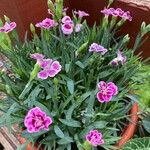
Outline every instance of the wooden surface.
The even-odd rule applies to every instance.
[[[4,150],[16,150],[18,146],[19,148],[20,144],[17,139],[15,135],[14,134],[10,134],[7,128],[6,127],[2,127],[1,129],[0,127],[0,142],[1,144],[4,148]]]
[[[0,150],[17,150],[17,147],[21,146],[20,145],[19,141],[18,140],[16,135],[12,133],[10,133],[6,127],[1,127],[0,130]],[[2,117],[2,112],[0,112],[0,117]]]

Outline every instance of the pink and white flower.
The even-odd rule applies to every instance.
[[[24,120],[24,124],[27,129],[28,132],[31,133],[38,132],[42,130],[47,130],[47,131],[49,130],[49,126],[51,125],[53,121],[52,121],[51,117],[47,116],[45,112],[43,111],[38,107],[35,107],[30,110],[29,111],[26,116]]]
[[[36,27],[44,28],[45,29],[49,29],[58,25],[58,23],[54,22],[56,21],[48,18],[44,19],[43,21],[36,24]]]
[[[80,32],[83,25],[81,24],[76,24],[75,28],[75,32]]]
[[[59,62],[51,59],[44,59],[45,56],[41,54],[37,53],[33,54],[31,54],[30,58],[31,56],[31,58],[36,60],[38,65],[43,69],[38,73],[37,77],[38,75],[38,78],[43,79],[43,80],[48,78],[49,77],[53,77],[57,75],[61,70],[62,67]]]
[[[38,78],[43,79],[47,79],[49,77],[53,77],[57,75],[61,70],[62,67],[58,61],[51,61],[49,58],[49,62],[44,60],[43,61],[45,62],[41,63],[41,68],[43,68],[43,70],[38,73]]]
[[[89,52],[97,52],[102,54],[103,56],[108,50],[101,45],[97,44],[98,43],[94,43],[90,45],[92,46],[89,47]]]
[[[126,12],[124,11],[120,8],[115,9],[113,8],[105,8],[100,12],[108,16],[111,15],[116,17],[120,17],[126,20],[132,21],[132,17],[129,11]]]
[[[70,35],[73,31],[74,25],[70,23],[66,23],[61,25],[62,32],[66,35]]]
[[[105,144],[104,143],[104,139],[103,141],[102,134],[97,130],[91,130],[86,136],[86,140],[92,145],[95,147],[99,145]]]
[[[112,98],[114,96],[118,94],[118,88],[113,82],[105,83],[104,81],[100,81],[98,84],[99,93],[98,91],[97,96],[98,101],[102,103],[107,102],[109,102]]]
[[[63,22],[61,23],[67,24],[68,23],[73,24],[73,23],[72,19],[68,16],[64,16],[61,21]]]
[[[11,23],[6,22],[3,27],[0,27],[0,32],[8,33],[16,28],[16,26],[17,26],[15,22],[9,22]]]
[[[84,11],[78,10],[79,11],[74,11],[74,13],[78,15],[79,18],[82,18],[86,16],[89,16],[89,14]]]
[[[67,7],[63,8],[63,11],[62,11],[65,16],[66,14],[66,13],[69,8]]]
[[[127,57],[123,55],[121,51],[119,49],[117,52],[117,57],[112,60],[109,64],[111,64],[113,66],[118,66],[120,61],[121,65],[124,65],[126,63]]]
[[[50,14],[51,16],[55,16],[54,15],[50,9],[48,9],[48,14]]]
[[[33,53],[35,54],[31,54],[30,57],[33,59],[38,60],[42,60],[44,57],[44,55],[39,53]]]

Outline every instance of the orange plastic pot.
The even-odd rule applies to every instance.
[[[130,121],[131,120],[129,124],[124,131],[122,135],[122,137],[118,142],[116,145],[118,147],[122,147],[128,140],[132,138],[135,132],[137,123],[138,123],[138,115],[137,115],[139,108],[137,103],[134,103],[131,109],[130,115],[131,115]]]
[[[115,146],[118,148],[122,147],[128,140],[132,138],[135,132],[138,121],[138,114],[137,116],[138,110],[139,108],[137,103],[134,103],[131,109],[130,114],[131,118],[129,119],[131,120],[127,127],[125,129],[122,134],[122,137]],[[18,139],[20,142],[22,144],[26,142],[26,139],[22,137],[19,135],[18,134]],[[32,144],[31,143],[27,145],[26,150],[33,150],[32,148]],[[39,150],[38,149],[37,146],[34,146],[34,150]]]

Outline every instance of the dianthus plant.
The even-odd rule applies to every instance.
[[[49,0],[48,3],[49,8],[48,11],[49,17],[37,22],[35,25],[31,24],[32,39],[28,40],[26,35],[24,42],[20,41],[15,29],[17,26],[15,22],[12,22],[5,16],[6,23],[1,24],[0,31],[0,52],[7,57],[6,62],[1,62],[1,67],[0,78],[1,76],[0,90],[6,94],[5,99],[0,102],[3,115],[0,119],[0,125],[7,125],[10,130],[14,124],[18,124],[21,136],[27,139],[26,143],[21,147],[25,147],[30,142],[39,144],[37,146],[50,150],[86,150],[97,149],[100,147],[107,149],[113,148],[113,146],[120,138],[120,134],[124,127],[122,121],[129,123],[126,114],[130,109],[135,98],[130,94],[132,82],[131,78],[138,70],[140,57],[134,55],[135,50],[139,48],[139,46],[142,42],[142,37],[150,30],[150,26],[143,23],[134,45],[130,50],[126,47],[131,38],[127,35],[116,36],[116,33],[125,22],[134,20],[129,11],[126,12],[119,8],[107,8],[99,11],[99,16],[102,12],[104,15],[100,25],[89,27],[86,22],[86,18],[91,16],[88,13],[80,10],[74,10],[72,16],[67,15],[67,9],[63,7],[63,0],[57,0],[55,4]],[[37,29],[41,29],[41,34],[37,36]]]

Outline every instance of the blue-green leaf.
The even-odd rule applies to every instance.
[[[67,80],[67,86],[70,93],[73,94],[74,92],[74,81],[72,80]]]
[[[62,123],[68,126],[73,127],[81,127],[81,123],[78,121],[71,119],[59,119]]]
[[[63,138],[64,138],[64,134],[60,128],[58,127],[60,126],[55,125],[54,128],[55,133],[58,137]]]

